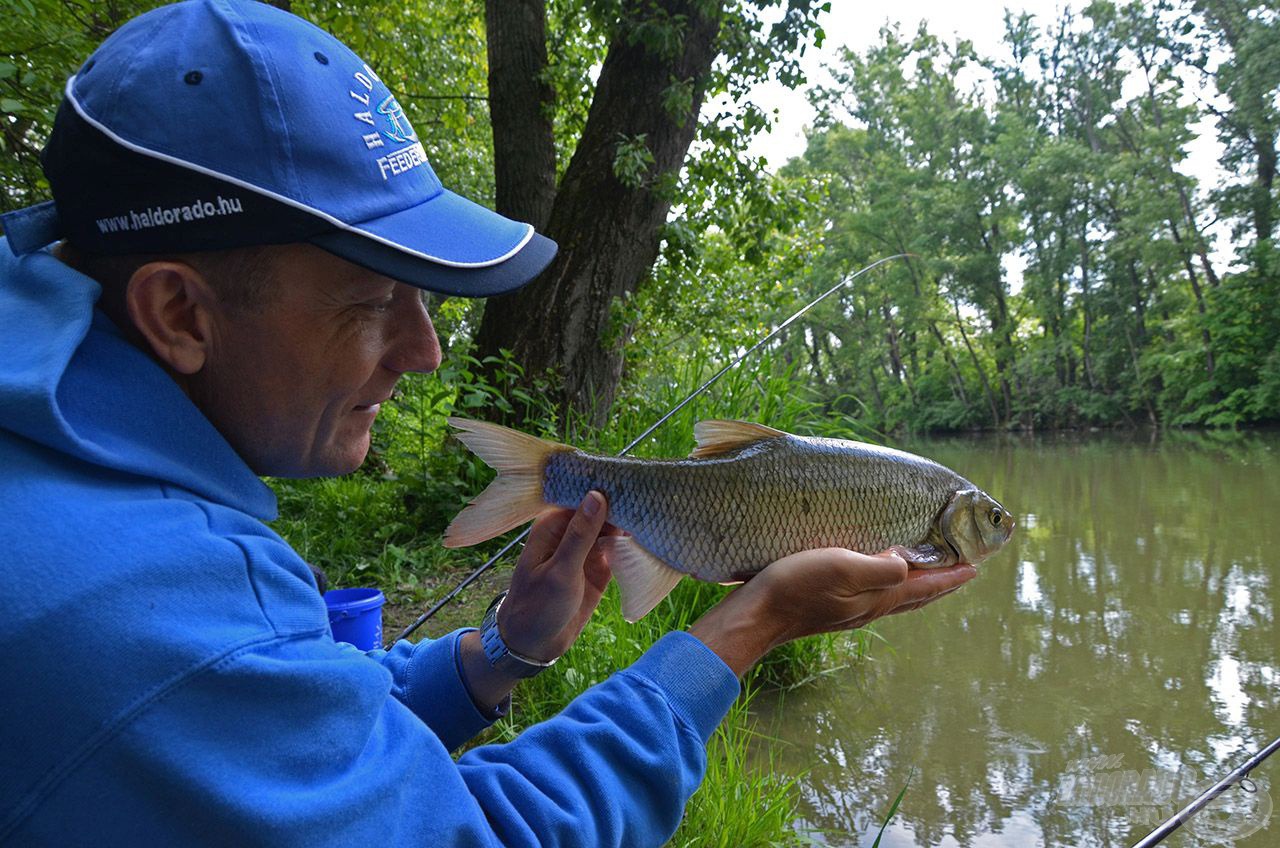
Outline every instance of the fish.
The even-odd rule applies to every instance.
[[[856,441],[800,436],[753,422],[705,419],[694,426],[696,446],[688,458],[655,460],[593,454],[492,423],[455,417],[448,419],[461,442],[499,475],[453,519],[444,534],[446,548],[471,546],[508,531],[556,507],[576,507],[591,489],[607,497],[609,522],[626,533],[599,539],[619,587],[623,617],[636,622],[666,597],[683,576],[726,584],[743,582],[779,558],[805,550],[838,546],[867,554],[893,549],[915,568],[945,567],[962,561],[976,565],[998,551],[1011,537],[1016,519],[1004,506],[959,474],[932,460],[899,450]]]

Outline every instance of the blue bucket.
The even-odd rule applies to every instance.
[[[324,597],[328,611],[328,617],[334,640],[338,642],[347,642],[362,650],[369,650],[382,647],[382,607],[386,599],[382,592],[375,588],[349,588],[332,590],[325,593]]]

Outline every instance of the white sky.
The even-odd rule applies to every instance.
[[[823,47],[817,51],[810,46],[801,61],[810,85],[830,82],[821,66],[834,63],[842,46],[861,52],[879,41],[878,30],[888,22],[898,23],[904,38],[915,33],[921,20],[927,20],[929,31],[948,43],[960,38],[971,40],[978,55],[1003,58],[1009,56],[1003,44],[1005,8],[1029,12],[1042,31],[1056,21],[1065,6],[1078,12],[1087,5],[1086,0],[951,0],[895,0],[891,3],[856,0],[832,0],[832,10],[818,20],[827,35]],[[816,116],[803,90],[792,91],[773,81],[757,86],[752,99],[767,112],[777,109],[773,131],[759,135],[748,148],[749,153],[766,157],[768,170],[774,171],[805,150],[804,130]],[[1217,163],[1220,151],[1210,119],[1196,127],[1200,138],[1188,148],[1188,157],[1178,169],[1197,178],[1200,189],[1216,185],[1222,179]],[[1014,289],[1020,287],[1022,262],[1015,256],[1006,264]],[[1226,264],[1228,257],[1216,252],[1214,264]],[[1225,228],[1220,228],[1218,245],[1224,245]],[[1211,93],[1199,92],[1207,100]]]

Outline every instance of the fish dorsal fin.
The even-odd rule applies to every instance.
[[[784,432],[761,424],[734,420],[705,420],[695,424],[694,433],[697,445],[689,458],[703,458],[712,457],[738,449],[762,440],[789,435]]]

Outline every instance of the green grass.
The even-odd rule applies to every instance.
[[[449,519],[492,478],[492,472],[447,435],[446,416],[472,414],[489,404],[519,409],[533,418],[523,429],[553,438],[566,429],[547,408],[503,378],[496,387],[480,380],[476,361],[461,358],[435,374],[406,377],[399,397],[380,416],[371,457],[358,473],[337,479],[272,481],[279,495],[281,517],[273,526],[309,561],[327,570],[332,586],[376,586],[408,612],[424,609],[502,545],[502,538],[465,551],[445,550],[440,537]],[[806,843],[794,825],[798,815],[794,776],[779,775],[771,763],[746,754],[760,742],[748,711],[751,693],[761,686],[790,687],[804,685],[860,661],[876,637],[865,629],[852,635],[827,635],[796,641],[775,650],[748,675],[743,694],[709,744],[707,774],[671,844],[679,846],[760,846]],[[552,672],[522,683],[512,713],[478,741],[513,739],[523,728],[553,716],[582,691],[631,663],[664,633],[685,628],[729,590],[718,585],[685,580],[642,621],[630,625],[622,619],[615,588],[611,586],[581,637]],[[745,363],[638,446],[635,455],[658,457],[684,456],[693,448],[692,425],[702,418],[742,418],[794,432],[865,438],[854,420],[832,417],[797,388],[788,371],[764,359]],[[693,360],[631,389],[618,400],[611,427],[574,440],[583,449],[615,453],[715,371],[712,363]],[[492,591],[463,601],[464,621],[477,621]],[[502,583],[513,562],[499,563]]]
[[[914,775],[914,766],[908,776],[907,781],[896,797],[891,806],[883,821],[871,848],[878,848],[889,824],[897,813],[909,787],[911,780]]]
[[[763,746],[768,750],[773,741],[756,733],[748,709],[752,690],[748,690],[735,705],[709,742],[706,776],[687,806],[685,818],[669,844],[686,848],[738,848],[742,846],[796,845],[810,842],[792,827],[796,816],[796,776],[778,776],[770,753],[768,767],[762,770],[751,764],[750,751]]]

